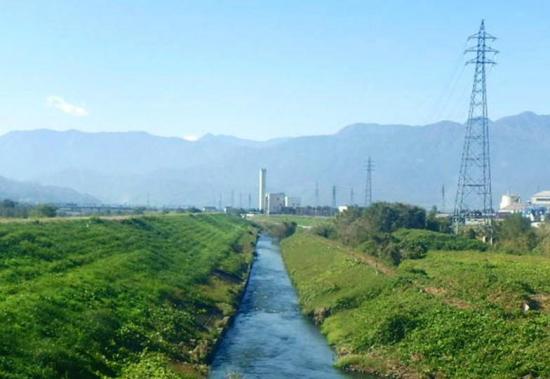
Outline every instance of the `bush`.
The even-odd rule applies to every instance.
[[[375,333],[375,341],[372,342],[385,345],[394,344],[404,339],[407,334],[416,327],[417,321],[404,314],[395,314],[384,319],[382,323],[378,327]]]
[[[530,221],[519,214],[513,214],[497,224],[495,229],[496,235],[496,248],[507,253],[527,253],[532,251],[538,244],[538,239],[534,230],[531,226]]]
[[[265,222],[260,225],[265,229],[271,234],[277,238],[281,240],[285,238],[290,236],[295,233],[297,226],[296,222],[289,222],[285,221],[281,223],[273,222]]]
[[[316,225],[312,227],[311,231],[312,233],[328,239],[335,239],[337,235],[336,229],[334,225],[329,223],[324,223],[322,224]]]
[[[402,260],[401,249],[397,244],[391,242],[386,245],[382,247],[379,251],[378,257],[382,259],[391,264],[396,266],[400,264]]]
[[[56,216],[57,209],[55,206],[46,204],[42,204],[37,206],[32,210],[31,215],[37,217],[47,217],[51,218]]]
[[[428,250],[449,250],[453,251],[470,250],[484,251],[487,249],[487,245],[479,240],[469,239],[465,237],[425,230],[401,229],[392,234],[395,238],[405,244],[421,244]]]
[[[398,246],[400,251],[401,259],[419,259],[425,257],[428,249],[425,243],[421,241],[415,240],[404,240],[399,242]]]

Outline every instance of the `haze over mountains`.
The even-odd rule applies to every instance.
[[[47,186],[32,182],[23,182],[10,180],[0,176],[0,200],[9,199],[19,202],[30,203],[65,203],[94,204],[99,203],[99,200],[87,194],[80,193],[72,189],[55,186]]]
[[[263,142],[245,140],[234,137],[207,135],[195,142],[177,138],[160,137],[141,132],[115,133],[87,133],[76,131],[61,132],[46,130],[11,132],[0,137],[0,175],[12,179],[38,182],[42,184],[66,187],[91,195],[106,203],[145,204],[148,196],[152,205],[217,205],[220,195],[224,205],[229,205],[232,191],[235,206],[247,206],[249,192],[255,207],[257,200],[258,171],[261,166],[268,169],[268,190],[300,196],[304,204],[314,204],[315,181],[319,182],[321,204],[330,204],[330,193],[333,183],[337,186],[338,204],[349,203],[350,189],[354,188],[356,203],[363,203],[366,158],[370,155],[374,159],[373,200],[403,201],[426,206],[441,205],[441,186],[445,184],[447,192],[447,207],[452,207],[464,134],[464,125],[447,121],[434,124],[423,126],[360,124],[350,125],[331,135],[276,139]],[[493,191],[496,202],[501,192],[513,191],[527,197],[539,189],[550,187],[550,166],[548,162],[550,147],[550,116],[525,113],[503,118],[491,123],[491,143],[493,178]]]

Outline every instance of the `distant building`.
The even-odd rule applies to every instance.
[[[260,212],[266,212],[267,209],[266,204],[266,171],[268,171],[264,168],[261,168],[259,174],[259,201],[258,208]]]
[[[349,206],[347,205],[340,205],[342,206],[338,206],[338,212],[341,213],[342,213],[348,210],[349,208]]]
[[[299,208],[301,204],[300,198],[299,197],[285,196],[285,202],[284,206],[287,208]]]
[[[504,194],[501,199],[499,211],[499,214],[505,215],[509,214],[522,213],[526,207],[526,204],[522,203],[519,195],[513,194]]]
[[[281,213],[281,212],[285,206],[285,194],[283,193],[268,193],[265,198],[266,202],[265,207],[268,214],[270,214]]]
[[[533,195],[531,199],[531,203],[533,206],[537,206],[541,207],[550,208],[550,191],[546,190],[546,191],[539,192]]]
[[[202,209],[203,212],[216,212],[219,210],[214,206],[204,206]]]

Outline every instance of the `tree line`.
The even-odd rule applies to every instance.
[[[346,245],[354,247],[397,266],[403,259],[413,259],[422,258],[428,250],[471,250],[484,251],[489,249],[517,254],[550,252],[550,222],[536,229],[531,226],[530,221],[517,213],[495,223],[494,228],[494,245],[490,246],[481,240],[482,232],[474,226],[464,228],[458,236],[452,233],[451,221],[450,217],[441,217],[435,208],[428,212],[424,209],[416,206],[400,203],[377,202],[366,208],[352,207],[339,214],[332,223],[328,223],[314,227],[313,232],[327,238],[339,240]]]
[[[17,202],[9,199],[5,199],[0,202],[0,217],[7,218],[18,218],[41,217],[55,217],[57,212],[57,208],[53,205],[49,204],[33,204]]]

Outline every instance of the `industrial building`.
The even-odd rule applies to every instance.
[[[522,203],[519,195],[513,194],[506,194],[502,196],[499,209],[499,213],[504,214],[509,214],[520,213],[526,208],[526,204]]]
[[[550,191],[546,190],[546,191],[539,192],[533,195],[531,199],[531,204],[535,206],[539,206],[547,208],[550,208]]]
[[[273,214],[282,213],[283,210],[285,206],[285,194],[283,193],[268,193],[266,196],[266,213],[269,214]]]
[[[283,213],[289,210],[300,208],[300,198],[286,195],[287,194],[281,192],[277,193],[267,193],[267,170],[263,167],[259,172],[259,193],[258,208],[260,213],[271,214]]]
[[[520,214],[524,217],[530,219],[533,225],[537,226],[540,222],[544,221],[550,208],[550,191],[543,191],[537,193],[531,197],[531,201],[526,203],[521,201],[520,196],[515,194],[506,194],[502,196],[499,209],[497,216],[501,219],[513,214]]]
[[[284,206],[287,208],[299,208],[301,205],[301,201],[299,197],[291,196],[285,196],[285,202]]]

